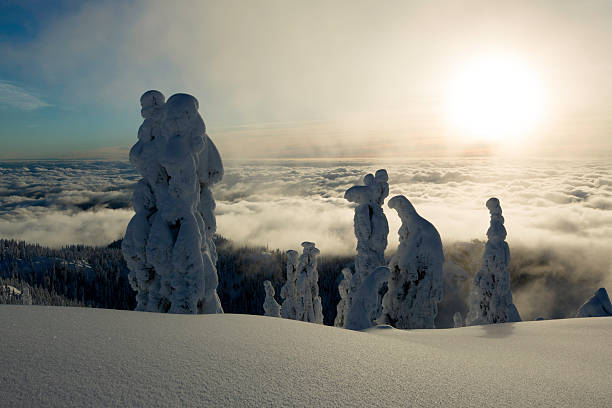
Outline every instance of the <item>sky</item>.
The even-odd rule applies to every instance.
[[[0,159],[49,158],[126,158],[140,125],[139,98],[144,91],[157,88],[167,96],[181,91],[197,96],[207,128],[225,158],[358,157],[448,157],[509,154],[554,157],[590,156],[608,158],[612,153],[612,52],[612,3],[608,1],[450,1],[446,2],[406,1],[176,1],[0,1]],[[452,121],[458,105],[463,119],[474,117],[470,125],[494,124],[478,135]],[[530,118],[520,113],[536,99],[537,114]],[[485,73],[473,66],[484,60]],[[503,65],[487,63],[501,58]],[[456,84],[466,77],[472,81]]]

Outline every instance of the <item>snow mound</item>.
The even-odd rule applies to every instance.
[[[579,309],[576,314],[576,317],[593,317],[612,316],[612,305],[609,297],[605,288],[601,288],[596,291],[594,295],[585,302]]]
[[[360,332],[284,319],[232,314],[178,315],[84,308],[1,305],[0,310],[2,373],[0,380],[0,405],[8,407],[52,406],[71,407],[141,406],[154,407],[174,406],[195,407],[238,406],[268,407],[295,406],[324,407],[367,406],[371,407],[410,406],[514,407],[521,406],[592,407],[609,406],[612,396],[610,373],[612,354],[608,352],[612,329],[612,318],[567,319],[467,327],[458,329],[405,331],[380,327]]]

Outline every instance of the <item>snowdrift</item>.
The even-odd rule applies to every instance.
[[[534,406],[599,407],[612,405],[612,386],[610,342],[612,335],[612,318],[606,317],[516,323],[448,329],[403,331],[381,326],[360,332],[278,318],[244,315],[176,315],[97,309],[1,305],[0,310],[0,358],[2,369],[0,377],[0,405],[13,407],[28,406],[238,406],[461,406],[465,407],[502,406]]]

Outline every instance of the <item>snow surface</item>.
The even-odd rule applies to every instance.
[[[232,314],[178,315],[82,308],[0,305],[1,343],[0,405],[10,407],[51,406],[73,407],[102,406],[206,406],[301,406],[306,407],[371,406],[375,407],[410,406],[515,407],[519,406],[598,407],[609,406],[612,399],[612,354],[609,349],[612,332],[612,318],[607,317],[512,323],[450,329],[402,331],[382,326],[359,332],[285,319]]]

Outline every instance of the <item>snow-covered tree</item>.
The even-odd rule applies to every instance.
[[[510,277],[507,268],[510,261],[510,254],[509,247],[505,240],[507,234],[504,224],[504,219],[498,198],[491,198],[485,203],[491,215],[490,226],[487,232],[488,239],[482,259],[482,266],[473,281],[471,290],[469,303],[470,309],[466,318],[466,325],[477,325],[521,321],[520,316],[513,302],[510,284]]]
[[[464,325],[462,316],[460,312],[456,312],[453,316],[453,321],[455,329],[456,328],[463,327]]]
[[[209,186],[220,181],[223,175],[223,166],[218,150],[206,133],[205,125],[198,111],[199,105],[197,99],[188,94],[174,94],[165,104],[163,95],[157,91],[147,91],[141,98],[143,122],[138,133],[139,140],[130,152],[130,160],[143,177],[138,183],[134,193],[134,206],[136,214],[129,223],[122,247],[130,272],[130,282],[137,293],[137,310],[179,313],[222,313],[222,307],[216,291],[218,281],[215,263],[217,256],[212,238],[216,228],[214,216],[214,202]]]
[[[337,314],[334,322],[334,326],[339,327],[345,327],[345,322],[347,309],[348,293],[352,277],[352,271],[348,268],[343,268],[342,270],[343,278],[339,284],[338,289],[340,296],[340,300],[337,306]]]
[[[297,312],[296,319],[302,321],[323,324],[322,303],[319,295],[317,262],[317,256],[320,252],[312,242],[302,242],[303,252],[299,259],[299,263],[297,269],[297,280],[296,284],[298,296],[296,308]]]
[[[587,300],[578,310],[575,317],[593,317],[612,316],[612,305],[609,297],[607,292],[605,288],[599,288],[592,297]]]
[[[384,252],[386,248],[389,229],[387,220],[382,208],[385,199],[389,193],[388,176],[386,170],[380,169],[373,175],[368,173],[364,178],[364,186],[352,186],[345,192],[344,199],[356,204],[354,219],[354,232],[357,239],[357,255],[355,261],[355,272],[352,277],[344,314],[347,315],[352,304],[354,295],[358,292],[360,286],[367,276],[380,266],[385,266]]]
[[[389,267],[381,266],[367,276],[360,286],[358,291],[354,295],[352,304],[345,321],[345,328],[353,330],[362,330],[373,326],[382,313],[382,298],[385,292],[390,272]]]
[[[287,279],[285,284],[281,288],[280,294],[283,301],[281,309],[281,317],[295,320],[297,317],[297,304],[298,300],[297,289],[298,252],[290,249],[287,253],[287,262],[286,267]]]
[[[389,202],[389,207],[396,210],[402,222],[399,232],[399,246],[396,254],[391,260],[389,265],[390,273],[387,292],[382,300],[382,314],[378,322],[382,324],[389,324],[396,328],[407,329],[434,328],[434,320],[437,314],[438,306],[443,296],[443,268],[444,258],[441,240],[436,228],[429,222],[420,216],[406,197],[402,196],[395,196]]]
[[[280,317],[280,312],[281,308],[274,298],[275,292],[274,288],[269,280],[265,280],[263,283],[266,295],[265,300],[263,305],[264,311],[264,315],[274,317]]]
[[[28,286],[24,285],[22,289],[21,298],[22,304],[25,305],[32,305],[32,297],[30,292],[30,288]]]

